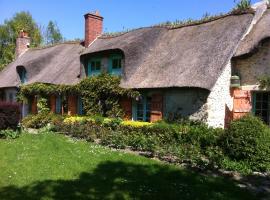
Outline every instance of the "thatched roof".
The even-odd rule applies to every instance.
[[[20,80],[17,71],[17,66],[22,66],[26,69],[27,73],[27,84],[37,82],[57,84],[74,84],[79,81],[80,69],[80,60],[79,56],[83,49],[83,47],[78,43],[64,43],[53,46],[44,48],[36,49],[30,49],[20,57],[6,67],[0,74],[0,87],[16,87],[20,85]]]
[[[244,39],[240,44],[235,55],[236,56],[242,56],[246,54],[252,53],[259,45],[261,41],[270,37],[270,9],[267,9],[267,10],[257,23],[255,25],[251,31]]]
[[[125,66],[121,86],[125,88],[153,88],[176,87],[197,87],[211,90],[220,74],[235,52],[237,45],[249,26],[253,18],[253,14],[245,14],[241,15],[232,15],[216,20],[210,22],[197,25],[171,29],[159,27],[143,28],[126,33],[116,37],[108,38],[99,38],[82,54],[89,54],[112,49],[118,49],[122,50],[125,56]]]
[[[121,50],[125,57],[125,65],[121,82],[121,86],[125,88],[155,88],[178,87],[197,87],[211,90],[217,79],[234,54],[241,39],[250,25],[254,15],[249,13],[237,15],[229,15],[204,23],[175,28],[161,27],[153,27],[137,29],[115,37],[100,37],[88,48],[84,48],[78,43],[65,44],[60,44],[50,47],[39,49],[30,49],[15,61],[6,67],[0,74],[0,88],[7,87],[16,87],[20,85],[20,80],[17,71],[18,66],[24,66],[27,72],[27,84],[35,82],[39,82],[57,84],[76,84],[80,79],[80,56],[90,55],[94,53],[111,50]]]

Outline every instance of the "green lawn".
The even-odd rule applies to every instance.
[[[38,135],[24,134],[14,140],[0,140],[0,199],[28,199],[120,199],[160,199],[197,200],[195,199],[206,200],[216,199],[220,200],[241,199],[245,200],[254,199],[250,193],[236,186],[236,183],[220,178],[206,177],[172,165],[167,165],[160,162],[148,159],[143,157],[115,151],[93,144],[82,141],[77,141],[58,134],[47,133]]]

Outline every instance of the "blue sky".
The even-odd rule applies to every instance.
[[[4,20],[12,17],[16,12],[23,11],[29,11],[40,26],[41,25],[46,26],[49,20],[56,21],[65,39],[84,38],[84,20],[83,15],[88,12],[98,10],[104,18],[104,31],[107,32],[121,31],[125,29],[147,26],[170,20],[171,21],[191,18],[196,19],[201,17],[205,13],[216,14],[230,11],[235,5],[234,0],[41,0],[0,0],[0,24],[4,23]],[[252,0],[252,3],[258,2],[260,0]]]

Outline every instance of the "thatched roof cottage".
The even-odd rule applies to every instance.
[[[139,89],[143,95],[141,99],[134,101],[127,99],[121,103],[127,117],[133,120],[154,121],[167,117],[181,116],[204,121],[214,127],[223,127],[231,120],[250,112],[262,117],[265,122],[270,123],[269,110],[270,93],[259,90],[257,77],[266,74],[270,74],[270,10],[266,1],[253,5],[253,12],[233,13],[192,24],[184,25],[178,27],[160,26],[141,28],[117,35],[110,36],[102,34],[102,28],[103,18],[97,13],[89,13],[85,15],[85,42],[64,43],[37,49],[29,49],[30,38],[23,31],[17,41],[16,60],[5,68],[0,74],[1,99],[8,101],[14,101],[16,93],[20,85],[38,82],[56,84],[77,84],[83,77],[99,74],[103,70],[116,75],[121,75],[121,87]],[[76,97],[72,96],[68,100],[68,112],[75,115],[79,110]],[[36,102],[34,99],[30,105],[24,105],[24,116],[29,112],[36,112]],[[57,97],[50,97],[50,103],[52,111],[59,112]]]

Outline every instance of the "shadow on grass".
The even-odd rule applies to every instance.
[[[105,162],[97,166],[93,172],[89,173],[85,172],[80,174],[79,179],[69,180],[48,180],[39,182],[35,182],[24,187],[8,186],[0,189],[0,200],[7,199],[11,200],[16,199],[89,199],[115,199],[119,200],[124,199],[164,199],[193,200],[197,199],[204,200],[219,199],[217,200],[241,199],[246,200],[253,199],[250,193],[237,187],[235,183],[221,178],[212,178],[204,176],[185,170],[172,169],[166,166],[154,165],[142,165],[120,162]]]

